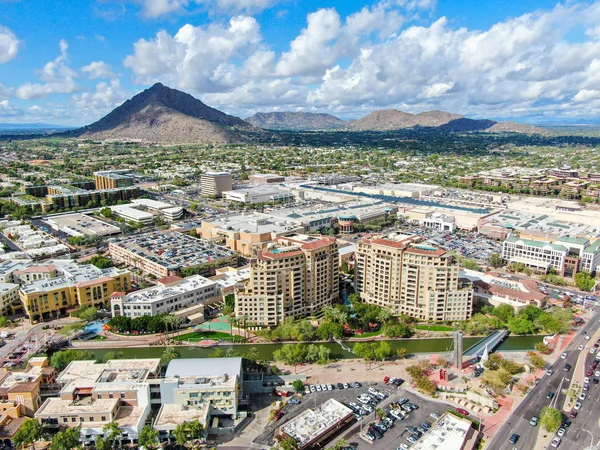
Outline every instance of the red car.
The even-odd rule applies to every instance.
[[[460,408],[456,408],[456,411],[461,414],[467,416],[469,415],[469,412],[467,410]]]
[[[389,376],[385,376],[383,380],[384,383],[387,384],[388,384],[388,383],[390,379],[390,377]]]
[[[283,418],[284,413],[280,411],[276,413],[274,417],[276,419],[274,420],[279,420],[282,416]]]
[[[593,375],[593,370],[589,370],[586,372],[586,376],[590,377],[591,376]]]
[[[576,418],[578,414],[578,412],[576,411],[571,411],[570,416],[570,418]]]

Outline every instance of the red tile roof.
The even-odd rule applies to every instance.
[[[86,287],[88,286],[92,286],[105,282],[112,281],[112,277],[103,277],[93,280],[86,281],[75,284],[75,287],[80,288]]]
[[[156,280],[156,282],[163,285],[167,285],[179,282],[184,279],[183,278],[178,276],[172,275],[170,275]]]

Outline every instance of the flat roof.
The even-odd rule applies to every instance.
[[[145,206],[149,209],[154,210],[160,210],[172,208],[175,206],[171,204],[166,202],[164,202],[151,199],[137,198],[139,199],[133,199],[132,202],[135,205]]]
[[[472,426],[472,424],[469,420],[457,417],[449,413],[445,413],[440,418],[426,434],[410,448],[413,450],[430,450],[434,449],[453,450],[462,450],[464,444],[468,437],[468,433]]]
[[[108,246],[117,246],[169,269],[178,270],[184,267],[189,267],[237,256],[234,251],[214,244],[206,240],[193,238],[184,234],[176,232],[161,233],[157,232],[148,233],[118,238]]]
[[[161,406],[154,423],[154,428],[161,430],[173,430],[181,423],[185,421],[188,422],[198,420],[201,424],[206,425],[206,421],[208,416],[209,404],[204,402],[199,405],[192,407],[175,404],[164,404]]]
[[[334,399],[329,399],[314,409],[307,409],[280,427],[280,431],[291,437],[297,442],[299,447],[303,447],[313,441],[353,413],[351,409]]]
[[[217,283],[214,281],[199,275],[195,275],[182,279],[178,282],[167,285],[159,285],[129,293],[122,298],[122,302],[127,304],[138,303],[148,304],[166,300],[190,292],[203,288],[216,287]]]
[[[117,234],[121,232],[120,228],[102,221],[90,216],[78,213],[58,216],[53,216],[45,221],[51,225],[55,224],[62,228],[67,234],[75,235],[82,234],[89,236],[101,236]]]
[[[245,266],[238,269],[230,267],[228,267],[221,269],[217,269],[217,274],[210,278],[216,282],[219,288],[221,289],[233,286],[239,283],[249,280],[251,272],[251,266]]]
[[[110,413],[120,401],[118,398],[110,399],[93,399],[90,397],[84,397],[81,401],[65,400],[55,397],[53,397],[46,400],[35,414],[37,416],[60,416],[69,414]]]
[[[170,362],[166,371],[165,377],[202,377],[219,376],[224,374],[235,375],[239,375],[242,369],[242,358],[238,357],[230,358],[212,358],[207,360],[206,358],[197,358],[175,359]]]
[[[219,216],[213,219],[205,220],[204,222],[224,231],[234,231],[260,234],[265,233],[273,233],[277,234],[287,232],[292,232],[303,228],[301,221],[278,217],[269,214],[255,213],[245,214],[232,214],[224,216]]]

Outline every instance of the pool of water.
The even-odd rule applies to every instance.
[[[104,330],[103,326],[106,324],[106,321],[95,321],[85,326],[83,330],[84,333],[90,333],[101,334]]]

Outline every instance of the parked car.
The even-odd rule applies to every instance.
[[[559,437],[554,437],[554,438],[551,443],[551,446],[555,448],[558,448],[561,442],[561,438]]]
[[[566,433],[566,429],[562,427],[560,428],[559,429],[557,433],[558,436],[562,437]]]
[[[574,406],[575,411],[576,410],[580,410],[582,406],[583,405],[579,402],[576,402]]]
[[[584,400],[585,400],[587,395],[585,394],[587,393],[581,393],[579,396],[579,400],[583,401]]]
[[[462,408],[456,408],[456,411],[461,414],[467,416],[469,415],[469,412],[466,410]]]
[[[430,413],[430,417],[436,420],[440,418],[439,414],[435,412],[431,412],[433,413]]]
[[[549,369],[546,373],[547,376],[551,376],[554,372],[554,370],[553,369]]]
[[[578,414],[578,411],[572,410],[570,413],[569,417],[572,418],[576,418]]]
[[[301,401],[299,399],[293,398],[287,403],[294,404],[301,404]]]
[[[409,399],[407,398],[400,398],[398,401],[398,402],[400,405],[404,405],[404,404],[409,402]]]
[[[284,413],[282,411],[278,411],[274,416],[275,420],[277,420],[281,419],[282,416],[283,418]]]
[[[547,399],[552,399],[554,396],[554,392],[550,391],[549,390],[546,396]]]

